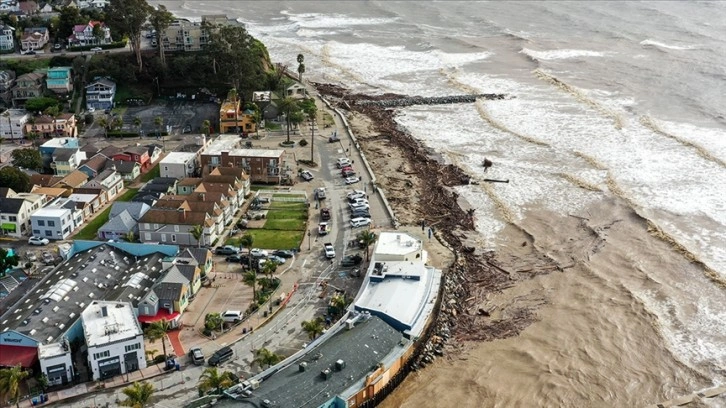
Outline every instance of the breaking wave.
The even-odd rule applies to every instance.
[[[490,116],[482,100],[477,100],[475,104],[476,109],[480,117],[492,127],[504,132],[512,135],[518,138],[527,142],[546,147],[552,147],[549,143],[539,140],[530,136],[524,135],[511,129],[507,127],[503,124]]]
[[[539,51],[532,50],[527,48],[524,48],[519,52],[536,61],[540,60],[553,60],[586,57],[603,57],[604,55],[602,52],[586,50],[566,49],[559,50]]]
[[[660,48],[668,49],[673,50],[689,50],[697,48],[697,47],[693,45],[687,46],[683,46],[668,44],[653,40],[647,39],[640,42],[639,44],[645,46],[654,46]]]
[[[713,162],[725,168],[726,168],[726,162],[710,153],[707,149],[697,144],[665,131],[657,125],[653,119],[648,116],[641,116],[640,121],[642,125],[650,129],[656,134],[670,138],[688,147],[695,149],[698,154],[705,159]]]
[[[623,128],[623,119],[616,113],[590,98],[578,89],[560,80],[554,76],[545,72],[540,69],[536,69],[534,73],[537,78],[556,86],[574,97],[581,102],[593,108],[603,115],[611,119],[615,128],[619,130]]]

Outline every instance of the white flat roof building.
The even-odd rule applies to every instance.
[[[372,265],[375,261],[408,261],[421,260],[423,264],[427,262],[427,253],[423,248],[421,240],[405,233],[397,232],[381,232],[377,238],[371,262]]]
[[[69,343],[65,340],[48,344],[39,344],[38,348],[39,360],[41,371],[47,377],[49,385],[60,385],[70,383],[73,379],[73,363],[71,349]]]
[[[160,163],[165,164],[163,163],[180,164],[184,164],[192,160],[196,157],[196,153],[186,152],[170,152],[162,159]]]

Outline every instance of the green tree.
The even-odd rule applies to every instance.
[[[154,123],[157,127],[158,131],[158,136],[161,137],[162,135],[162,130],[164,122],[164,120],[162,116],[158,116],[154,118]]]
[[[17,366],[0,370],[0,395],[2,395],[10,401],[14,400],[15,404],[19,408],[20,385],[23,380],[29,376],[28,372],[23,370],[21,366],[17,364]]]
[[[377,240],[376,234],[368,230],[364,230],[357,234],[357,238],[359,242],[365,249],[366,259],[367,263],[369,259],[369,247]]]
[[[18,265],[19,261],[18,255],[14,253],[12,256],[8,256],[8,251],[0,247],[0,277],[4,276],[6,271]]]
[[[20,167],[37,171],[43,167],[43,161],[40,152],[36,149],[25,148],[27,149],[19,149],[13,150],[11,154],[13,166]]]
[[[7,166],[0,169],[0,187],[7,187],[12,189],[17,192],[30,192],[31,188],[30,180],[29,176],[19,169],[11,166]]]
[[[350,303],[349,299],[343,294],[337,294],[332,296],[330,304],[335,310],[335,315],[340,316],[344,313],[347,307]]]
[[[123,117],[120,115],[118,115],[114,117],[111,123],[111,126],[113,130],[118,130],[122,129],[123,125]]]
[[[190,230],[190,232],[193,238],[197,241],[198,247],[201,247],[203,239],[204,231],[203,227],[200,225],[194,225]]]
[[[98,121],[98,125],[103,129],[104,133],[104,137],[108,137],[107,131],[108,131],[109,124],[107,118],[103,117],[101,117]]]
[[[133,230],[130,230],[132,231],[128,231],[124,236],[124,239],[128,242],[132,243],[136,241],[136,236]]]
[[[225,371],[220,373],[216,367],[209,367],[204,370],[199,379],[198,388],[202,393],[206,393],[211,390],[214,390],[216,394],[221,394],[223,390],[234,385],[235,377],[233,373],[229,371]]]
[[[227,82],[241,94],[245,95],[250,93],[264,83],[265,74],[261,63],[266,57],[244,26],[228,25],[219,25],[215,26],[205,25],[204,29],[209,32],[209,41],[204,50],[205,54],[211,59],[213,72],[220,78],[225,78]]]
[[[253,300],[257,300],[257,293],[256,289],[257,283],[257,274],[255,270],[253,269],[248,269],[243,275],[243,281],[246,285],[250,286],[253,290]]]
[[[278,266],[279,265],[275,262],[268,259],[263,262],[262,268],[262,272],[266,275],[271,278]]]
[[[208,136],[210,135],[211,127],[211,123],[209,120],[205,120],[202,122],[201,131],[204,135]]]
[[[205,317],[205,328],[211,331],[214,330],[221,330],[223,321],[223,319],[220,313],[208,313]]]
[[[284,113],[285,115],[287,130],[287,142],[290,143],[290,135],[291,119],[292,113],[298,111],[299,109],[298,105],[295,99],[290,97],[286,97],[280,102],[279,107],[280,111]]]
[[[101,44],[103,43],[105,38],[105,34],[103,28],[101,24],[95,24],[92,30],[92,34],[96,43],[97,44]]]
[[[45,109],[44,114],[50,116],[53,120],[53,133],[57,136],[59,135],[59,131],[56,126],[57,119],[60,115],[60,110],[58,105],[53,105]]]
[[[145,333],[146,337],[153,343],[157,340],[161,340],[163,351],[165,357],[168,355],[166,349],[165,339],[167,335],[167,331],[170,329],[170,325],[168,321],[164,319],[152,323],[149,327],[146,328]]]
[[[269,367],[278,363],[284,358],[280,355],[275,353],[265,348],[261,348],[263,349],[256,350],[254,362],[258,363],[262,367],[266,366]]]
[[[251,234],[247,233],[240,238],[239,243],[240,246],[246,248],[248,251],[248,268],[251,269],[252,267],[252,258],[250,254],[250,251],[254,242],[254,238]]]
[[[305,71],[304,59],[304,55],[303,54],[299,54],[297,55],[298,69],[298,79],[301,83],[302,81],[302,76]]]
[[[153,28],[156,30],[158,42],[159,55],[161,64],[164,69],[166,68],[166,64],[165,53],[162,38],[165,31],[174,20],[173,14],[169,12],[164,5],[159,5],[156,9],[152,9],[149,16],[149,21]]]
[[[303,112],[298,110],[291,113],[289,118],[289,122],[293,125],[294,128],[299,128],[299,125],[305,121],[305,116]]]
[[[87,23],[80,14],[79,8],[75,7],[66,7],[61,8],[59,16],[58,24],[58,28],[56,33],[56,37],[64,39],[68,38],[72,34],[74,25],[80,24]]]
[[[26,101],[25,105],[25,109],[31,112],[45,112],[48,108],[59,105],[59,102],[55,98],[43,97],[35,97],[37,98],[32,98]]]
[[[135,54],[139,73],[143,68],[143,62],[141,54],[141,40],[142,36],[141,31],[152,9],[145,0],[111,0],[106,9],[106,15],[109,26],[117,31],[117,37],[120,35],[128,37],[132,50]]]
[[[132,385],[122,389],[122,393],[127,397],[127,399],[118,403],[122,406],[137,408],[144,408],[149,402],[155,390],[153,384],[143,381],[145,382],[134,382]]]
[[[315,317],[317,318],[307,321],[303,321],[301,324],[302,329],[306,332],[311,340],[314,340],[319,335],[323,333],[324,328],[323,323],[323,319],[320,317]]]
[[[138,117],[136,117],[133,119],[133,123],[134,127],[139,134],[140,139],[141,137],[140,129],[142,124],[142,120]]]

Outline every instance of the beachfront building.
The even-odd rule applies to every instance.
[[[85,341],[88,351],[88,365],[91,369],[92,379],[96,381],[146,368],[146,359],[143,332],[134,312],[132,304],[127,302],[103,301],[92,301],[82,313],[81,319]]]
[[[46,81],[46,85],[47,89],[57,93],[63,94],[71,92],[73,90],[72,73],[71,75],[72,67],[53,67],[48,69]]]
[[[86,99],[86,109],[89,110],[93,109],[104,110],[113,108],[116,89],[116,83],[108,78],[95,78],[90,84],[85,87]]]
[[[175,245],[196,246],[200,244],[194,237],[190,231],[196,226],[200,224],[203,228],[203,245],[207,245],[213,243],[218,237],[217,227],[212,217],[203,211],[191,211],[181,207],[174,209],[161,209],[153,208],[144,215],[139,221],[139,236],[140,242],[147,243],[158,243]]]
[[[30,119],[28,121],[25,125],[25,130],[26,134],[35,133],[45,138],[62,137],[68,137],[73,138],[77,137],[78,132],[76,119],[74,114],[70,113],[61,113],[56,117],[45,115],[38,116]]]
[[[211,174],[215,168],[229,167],[242,169],[252,183],[280,183],[287,178],[290,170],[286,162],[285,149],[251,149],[241,147],[241,140],[237,135],[223,134],[210,142],[201,154],[200,161],[202,175]]]
[[[241,101],[238,97],[234,99],[227,99],[221,104],[219,116],[219,133],[228,133],[232,132],[237,133],[253,133],[257,129],[253,111],[249,109],[242,110]]]
[[[0,115],[0,139],[12,141],[18,140],[23,138],[25,125],[30,118],[30,114],[25,109],[9,109]]]

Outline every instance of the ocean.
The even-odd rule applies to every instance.
[[[340,84],[358,93],[434,96],[468,93],[505,93],[508,98],[462,105],[418,106],[400,109],[398,120],[413,136],[477,178],[484,178],[481,162],[488,157],[494,164],[485,177],[511,180],[508,184],[483,184],[460,187],[458,193],[476,207],[479,248],[505,252],[521,243],[520,235],[526,233],[540,252],[573,268],[525,280],[487,300],[503,310],[521,303],[536,304],[537,320],[517,337],[469,345],[465,357],[441,361],[408,378],[384,406],[480,406],[632,407],[653,404],[726,382],[726,148],[726,2],[537,1],[399,1],[204,1],[163,2],[174,14],[196,20],[204,14],[225,14],[245,24],[250,32],[265,43],[273,60],[297,69],[296,55],[304,54],[307,80]],[[701,402],[707,406],[726,406],[726,396]]]

